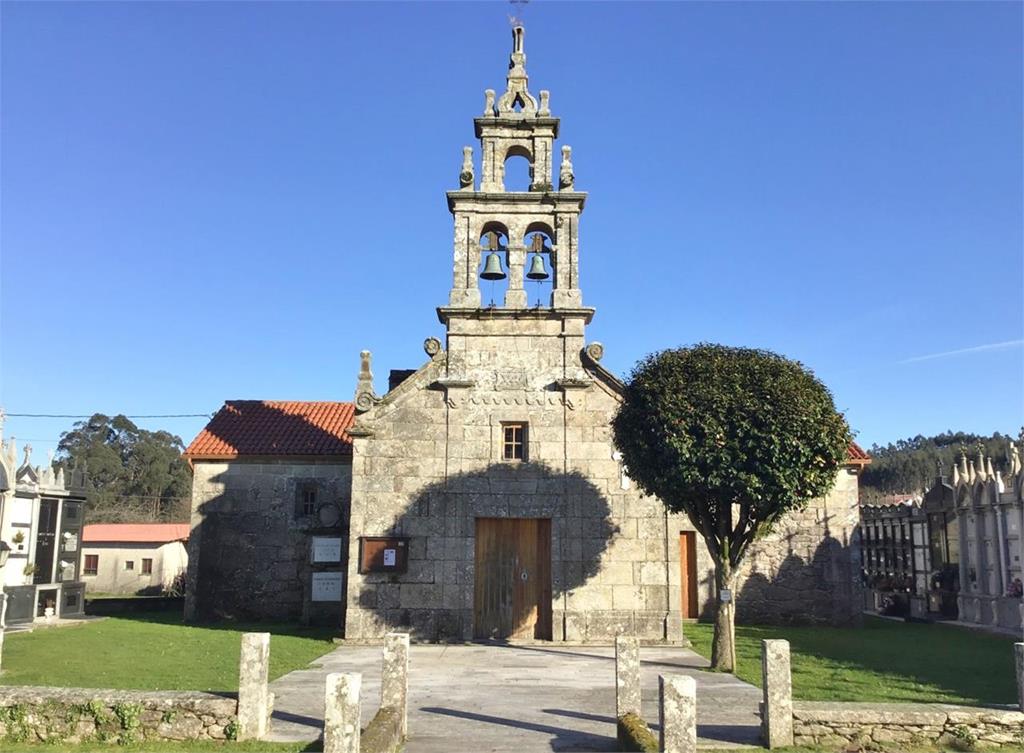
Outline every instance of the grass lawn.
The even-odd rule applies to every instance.
[[[737,676],[760,687],[761,681],[760,640],[783,637],[791,643],[794,698],[806,700],[945,702],[974,705],[1017,703],[1013,651],[1014,637],[989,634],[950,626],[909,623],[866,617],[863,628],[737,626]],[[698,653],[709,658],[714,627],[710,624],[686,624],[683,629]]]
[[[339,632],[333,628],[263,623],[222,623],[207,625],[184,625],[179,614],[164,612],[111,617],[80,625],[40,629],[31,632],[8,634],[4,641],[2,685],[35,685],[116,689],[237,691],[241,633],[249,631],[272,633],[270,672],[271,679],[305,666],[334,647],[331,639]]]

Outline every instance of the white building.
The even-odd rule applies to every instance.
[[[157,595],[169,587],[187,568],[186,542],[189,534],[189,524],[161,523],[137,524],[115,523],[85,525],[83,536],[83,559],[82,572],[87,591],[91,593],[146,594]]]

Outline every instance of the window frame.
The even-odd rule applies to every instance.
[[[153,558],[141,558],[141,568],[140,573],[143,575],[152,575]]]
[[[98,574],[99,556],[98,554],[85,554],[83,558],[83,576],[95,576]],[[93,566],[90,569],[90,561]]]
[[[132,558],[132,560],[124,560],[124,571],[130,571],[135,572],[135,568],[134,566],[135,562]]]
[[[528,461],[528,445],[529,423],[525,421],[501,421],[501,439],[500,456],[502,461],[509,463],[523,463]],[[509,431],[519,431],[518,441],[513,433],[513,438],[509,440]],[[518,457],[515,453],[518,448]]]
[[[315,481],[309,480],[300,480],[296,486],[294,513],[294,517],[298,519],[315,516],[317,511],[319,500],[319,486]]]

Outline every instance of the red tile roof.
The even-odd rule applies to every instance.
[[[851,441],[848,450],[848,461],[852,463],[863,464],[869,464],[871,461],[871,457],[856,443]]]
[[[190,532],[190,524],[184,523],[116,524],[88,524],[84,526],[82,540],[85,543],[112,542],[147,543],[164,543],[187,540]]]
[[[234,400],[226,402],[185,451],[185,456],[192,459],[236,458],[242,456],[325,456],[350,455],[352,451],[351,439],[346,432],[354,422],[354,404],[342,402],[314,402]]]
[[[347,432],[354,422],[354,404],[344,402],[318,402],[236,400],[227,402],[186,449],[185,456],[194,459],[212,459],[275,455],[298,456],[319,456],[350,455],[352,451],[351,439]],[[871,463],[870,457],[856,442],[850,442],[847,461],[856,464]]]

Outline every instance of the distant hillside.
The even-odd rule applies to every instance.
[[[961,432],[947,432],[933,437],[918,436],[883,446],[873,445],[869,451],[872,457],[872,462],[861,475],[860,484],[868,497],[873,493],[919,492],[930,486],[936,477],[937,465],[940,461],[947,477],[951,474],[953,464],[963,447],[971,459],[977,456],[979,443],[983,445],[985,457],[992,457],[997,470],[1003,468],[1008,447],[1011,437],[997,432],[988,437]]]

